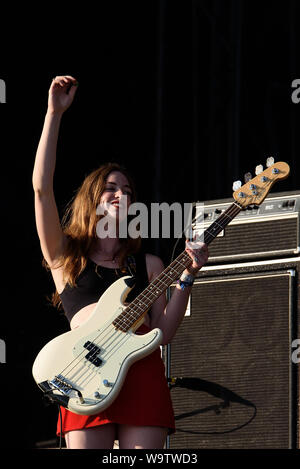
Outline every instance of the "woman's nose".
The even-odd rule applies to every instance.
[[[119,199],[123,198],[121,199],[125,200],[127,197],[128,199],[128,194],[126,190],[124,190],[121,188],[120,188],[116,190],[114,196]]]
[[[124,194],[121,188],[117,189],[116,188],[115,195],[115,196],[119,198],[124,195]]]

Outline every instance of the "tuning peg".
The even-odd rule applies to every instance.
[[[273,157],[269,157],[268,159],[267,157],[266,166],[269,167],[273,165],[275,161]]]
[[[249,172],[244,175],[244,179],[245,183],[249,182],[252,178],[252,174]]]
[[[235,192],[237,190],[242,186],[242,182],[238,180],[239,181],[234,181],[232,188]]]
[[[255,174],[258,175],[262,173],[263,171],[263,165],[259,164],[261,165],[256,166],[255,170]]]

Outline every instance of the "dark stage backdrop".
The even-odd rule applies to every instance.
[[[32,168],[46,109],[48,88],[54,75],[71,74],[79,80],[79,86],[74,103],[63,118],[58,147],[55,189],[58,206],[61,214],[86,174],[103,162],[113,160],[124,163],[135,177],[140,202],[182,202],[202,201],[230,197],[232,182],[271,156],[290,163],[291,176],[273,191],[299,190],[299,127],[300,105],[292,102],[292,81],[300,77],[299,17],[299,0],[264,1],[218,0],[149,0],[151,1],[103,2],[99,4],[50,7],[47,12],[36,11],[33,20],[23,6],[18,9],[19,23],[12,14],[6,18],[7,27],[1,31],[2,55],[0,77],[6,83],[6,103],[0,104],[3,217],[3,269],[7,283],[4,288],[2,313],[5,319],[0,337],[6,341],[8,362],[0,365],[1,378],[10,385],[0,389],[6,396],[8,391],[15,404],[13,414],[22,413],[22,436],[18,438],[18,446],[30,447],[55,436],[56,409],[43,407],[40,394],[31,377],[31,366],[37,352],[49,340],[67,327],[64,317],[50,306],[46,299],[53,289],[52,281],[41,266],[41,255],[35,229],[31,180]],[[175,240],[146,240],[147,248],[162,257],[165,263],[169,263]],[[6,433],[8,444],[14,446],[14,416],[11,420],[11,431]],[[4,307],[4,299],[9,299],[10,307]]]

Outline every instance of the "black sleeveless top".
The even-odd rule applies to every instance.
[[[79,310],[88,305],[97,302],[101,296],[111,284],[119,278],[128,275],[133,276],[135,285],[126,298],[126,302],[130,302],[140,293],[144,290],[149,283],[146,266],[145,253],[141,252],[135,255],[128,256],[126,269],[120,269],[108,268],[98,265],[88,258],[86,267],[76,280],[76,286],[72,287],[68,283],[60,294],[60,297],[65,314],[70,323],[73,317]]]

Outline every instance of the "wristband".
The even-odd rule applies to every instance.
[[[182,290],[183,290],[187,287],[191,287],[193,285],[195,277],[191,274],[182,274],[180,278],[177,282]]]

